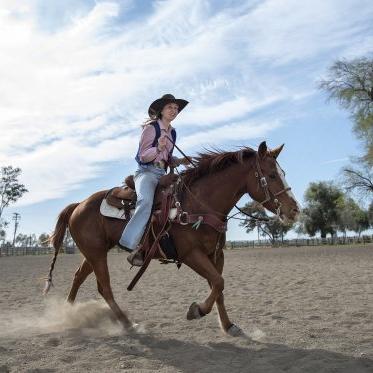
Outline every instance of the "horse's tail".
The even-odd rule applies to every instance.
[[[54,232],[50,238],[50,242],[51,242],[55,250],[54,256],[51,263],[48,276],[46,279],[46,282],[43,294],[46,295],[52,285],[52,274],[57,257],[57,256],[62,245],[67,226],[68,226],[68,222],[72,214],[75,209],[80,203],[74,203],[69,205],[62,210],[58,217],[57,223]]]

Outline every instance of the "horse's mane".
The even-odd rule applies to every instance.
[[[198,153],[197,157],[193,157],[193,161],[194,165],[189,167],[181,173],[183,180],[185,184],[189,185],[198,179],[209,174],[211,174],[224,169],[230,165],[236,163],[242,163],[245,159],[254,155],[256,151],[248,147],[242,147],[239,151],[231,152],[225,152],[221,150],[207,150],[203,153]]]

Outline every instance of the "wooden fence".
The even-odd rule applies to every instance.
[[[309,238],[285,239],[282,241],[280,240],[273,243],[269,240],[265,240],[235,241],[227,241],[226,246],[227,249],[231,249],[241,247],[260,247],[283,246],[289,247],[294,246],[312,246],[335,245],[345,245],[366,244],[373,243],[373,235],[363,235],[360,237],[357,236],[349,237],[317,238]]]
[[[41,255],[50,254],[54,253],[54,248],[52,247],[22,247],[2,246],[4,247],[0,247],[0,257],[7,256],[13,256],[34,255]],[[75,247],[65,247],[61,248],[60,252],[64,252],[68,254],[73,254],[78,251]]]
[[[373,243],[373,235],[365,235],[360,237],[356,236],[352,237],[337,237],[321,239],[322,238],[312,238],[308,239],[304,238],[290,239],[285,239],[282,241],[277,241],[273,244],[268,240],[227,241],[226,245],[226,249],[242,248],[249,247],[260,247],[283,246],[289,247],[294,246],[312,246],[335,245],[345,245],[366,244]],[[54,247],[20,247],[4,246],[0,248],[0,257],[9,256],[37,255],[54,254]],[[61,248],[60,253],[73,254],[79,252],[78,248],[71,246],[73,247],[65,247]],[[124,251],[117,248],[110,251],[116,253],[121,253]]]

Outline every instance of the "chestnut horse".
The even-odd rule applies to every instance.
[[[246,193],[280,218],[294,221],[299,212],[298,204],[285,181],[284,173],[277,163],[276,159],[284,145],[272,150],[268,150],[265,142],[261,142],[257,152],[247,147],[235,152],[208,152],[195,158],[195,166],[188,168],[181,173],[183,188],[180,202],[184,212],[212,214],[224,221],[228,214],[241,197]],[[132,324],[125,313],[120,309],[113,296],[107,262],[107,252],[117,244],[126,222],[102,216],[99,211],[100,205],[107,191],[99,191],[82,202],[68,205],[59,215],[55,230],[51,240],[55,249],[55,253],[50,268],[48,279],[51,283],[53,267],[67,227],[84,257],[83,261],[75,274],[67,301],[73,304],[79,288],[88,276],[94,271],[97,281],[98,291],[105,300],[118,320],[127,328],[131,328]],[[224,280],[222,276],[224,261],[223,249],[225,242],[225,234],[219,233],[209,225],[201,224],[197,230],[190,225],[172,224],[169,232],[177,248],[179,260],[207,280],[211,290],[207,298],[202,302],[192,304],[187,315],[187,319],[194,319],[209,314],[216,303],[222,330],[231,335],[241,334],[241,329],[230,321],[225,307],[223,294]]]

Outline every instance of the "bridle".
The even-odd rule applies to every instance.
[[[276,215],[279,219],[280,217],[282,203],[278,200],[278,196],[291,190],[291,187],[287,187],[277,192],[273,192],[270,188],[267,181],[266,177],[264,175],[260,166],[258,153],[255,153],[255,159],[256,167],[255,176],[258,180],[258,184],[262,189],[266,198],[261,202],[257,203],[264,208],[264,204],[271,201],[273,196],[273,202],[276,207]],[[283,172],[281,168],[276,161],[277,165],[281,170]]]

